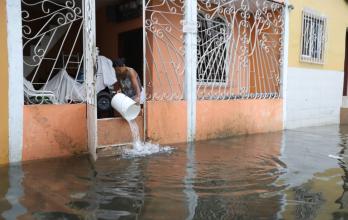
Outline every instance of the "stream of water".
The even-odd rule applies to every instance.
[[[133,148],[131,149],[125,149],[124,152],[124,156],[130,157],[134,157],[145,156],[158,153],[170,153],[173,149],[172,147],[166,146],[161,147],[159,144],[154,144],[150,142],[145,142],[141,141],[140,132],[139,133],[139,128],[135,120],[131,120],[133,121],[128,121],[132,135],[133,141]]]

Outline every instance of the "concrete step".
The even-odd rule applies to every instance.
[[[348,108],[341,108],[340,115],[340,124],[343,125],[348,125]]]

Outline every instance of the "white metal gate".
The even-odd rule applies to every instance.
[[[96,151],[98,143],[97,136],[97,118],[96,95],[95,80],[96,54],[96,37],[95,14],[95,0],[84,0],[84,54],[85,58],[84,62],[85,66],[86,81],[87,95],[87,115],[88,137],[88,147],[91,155],[94,160],[98,159],[97,158]]]
[[[197,0],[197,27],[189,27],[185,22],[185,7],[186,1],[182,0],[175,1],[167,0],[160,1],[154,0],[145,0],[146,64],[146,80],[148,100],[177,100],[184,99],[184,75],[185,65],[192,65],[184,62],[186,42],[184,42],[185,32],[194,31],[197,36],[197,73],[190,72],[185,74],[195,74],[197,85],[197,99],[227,100],[234,99],[260,99],[279,98],[283,50],[284,16],[285,5],[276,1],[268,0]],[[189,30],[193,28],[197,30]]]
[[[82,0],[59,1],[43,0],[21,0],[22,6],[23,70],[24,69],[24,96],[25,104],[45,104],[50,103],[55,104],[78,103],[86,102],[86,95],[83,73],[83,51],[82,47],[83,41],[83,19]]]
[[[175,0],[177,1],[165,0],[161,1],[155,0],[144,0],[144,13],[145,55],[145,64],[144,68],[145,72],[145,82],[147,94],[147,100],[180,100],[184,98],[184,53],[185,49],[184,44],[183,22],[184,16],[184,0]]]
[[[223,99],[278,98],[280,90],[280,78],[282,61],[284,24],[284,4],[268,0],[236,0],[232,1],[216,0],[198,0],[198,45],[197,49],[198,59],[197,81],[198,83],[197,94],[198,99]]]
[[[22,6],[22,11],[23,51],[24,57],[23,61],[24,69],[24,96],[25,104],[52,104],[87,103],[88,147],[91,155],[94,160],[96,159],[97,137],[97,116],[95,82],[96,48],[95,5],[95,0],[21,0]]]
[[[285,5],[269,0],[198,0],[187,7],[191,0],[144,0],[144,68],[144,86],[146,90],[147,100],[163,100],[170,101],[187,99],[189,106],[195,106],[195,99],[210,99],[221,100],[259,98],[279,98],[283,47],[284,17]],[[23,17],[23,36],[28,38],[28,42],[34,42],[30,49],[34,54],[31,58],[35,66],[40,66],[43,59],[52,60],[54,64],[47,79],[50,80],[51,73],[55,70],[62,47],[58,50],[57,56],[52,58],[46,56],[49,45],[54,39],[58,29],[62,28],[64,43],[73,24],[81,20],[79,30],[83,29],[83,53],[77,61],[78,70],[74,81],[78,79],[80,67],[83,63],[84,83],[83,87],[86,94],[88,125],[88,144],[91,155],[96,159],[97,137],[97,122],[95,80],[96,48],[95,7],[95,0],[79,0],[79,4],[72,0],[39,0],[32,4],[30,0],[21,0],[28,6],[41,6],[42,15],[37,19],[30,18],[28,11],[22,11]],[[42,90],[38,91],[31,85],[36,80],[32,80],[28,87],[28,96],[39,97],[52,97],[53,103],[55,96],[50,91]],[[24,24],[37,21],[42,19],[49,19],[40,31],[34,31]],[[197,22],[191,22],[186,18],[197,14]],[[58,26],[50,27],[51,20],[55,19]],[[66,55],[68,63],[73,56],[71,52]],[[189,111],[188,119],[193,115],[195,108]],[[187,57],[193,58],[197,62],[189,63]],[[54,10],[47,9],[48,4],[54,6]],[[71,51],[77,45],[73,42]],[[189,93],[191,99],[184,95]],[[196,48],[196,54],[191,53]],[[194,68],[184,68],[189,65]],[[191,122],[192,127],[196,126]]]
[[[146,0],[144,8],[145,56],[145,83],[147,91],[147,100],[156,101],[170,101],[187,100],[187,133],[188,141],[193,141],[195,136],[196,108],[196,99],[201,100],[265,99],[272,99],[280,97],[281,76],[283,53],[284,20],[285,4],[273,0]]]

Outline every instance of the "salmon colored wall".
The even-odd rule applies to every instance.
[[[137,29],[142,28],[143,24],[142,17],[119,23],[113,22],[108,21],[106,14],[106,6],[96,11],[96,30],[97,32],[96,37],[97,45],[100,49],[100,54],[105,56],[111,59],[118,57],[118,35],[121,33]]]
[[[147,113],[146,111],[147,118],[146,125],[147,129],[146,134],[149,139],[156,143],[165,144],[178,143],[187,141],[187,111],[186,101],[147,101]]]
[[[87,151],[87,132],[86,109],[86,104],[68,104],[66,105],[28,105],[24,106],[24,123],[23,146],[23,161],[73,155],[83,153]]]
[[[126,143],[130,143],[132,142],[132,138],[130,128],[127,121],[122,118],[112,118],[108,119],[99,119],[98,122],[98,145],[101,146],[108,146],[122,144]],[[139,127],[139,131],[142,138],[144,133],[143,130],[143,117],[138,117],[136,120]]]
[[[279,131],[282,130],[282,99],[262,99],[258,100],[213,100],[197,101],[196,140],[203,140],[228,137],[238,135],[260,133]],[[147,137],[156,143],[167,144],[186,142],[187,122],[186,101],[149,101],[147,105]]]
[[[230,101],[226,100],[212,101],[197,101],[197,127],[196,140],[202,140],[227,137],[236,135],[247,134],[270,132],[282,130],[282,99],[262,99],[258,100],[236,100]]]
[[[7,45],[7,29],[6,6],[6,0],[1,0],[0,3],[0,98],[1,102],[0,109],[0,164],[4,164],[8,163],[9,149],[8,150],[9,142],[9,125],[8,123],[9,119],[8,92],[8,68]]]

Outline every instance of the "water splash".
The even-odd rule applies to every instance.
[[[140,136],[139,128],[135,120],[131,120],[133,121],[128,121],[131,130],[133,141],[133,148],[131,149],[125,149],[123,153],[124,153],[124,156],[129,157],[140,157],[158,153],[168,153],[172,152],[173,148],[168,146],[161,147],[159,144],[154,144],[150,142],[142,142]]]

